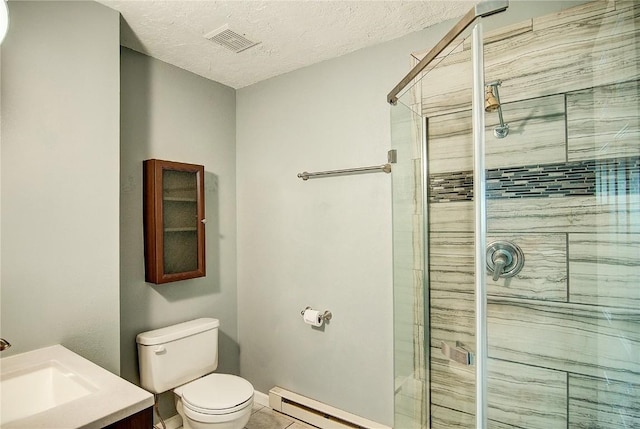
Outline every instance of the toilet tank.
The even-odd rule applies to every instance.
[[[219,320],[211,318],[202,318],[138,334],[136,339],[137,343],[141,386],[152,393],[162,393],[212,372],[217,368],[218,360],[218,334]]]

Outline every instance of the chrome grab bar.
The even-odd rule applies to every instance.
[[[323,176],[327,176],[342,175],[356,173],[380,172],[391,173],[391,164],[384,164],[384,165],[365,167],[347,169],[316,172],[306,172],[298,173],[297,177],[302,179],[306,181],[310,178]]]
[[[342,175],[358,173],[363,173],[378,172],[391,173],[392,169],[391,164],[397,163],[397,150],[389,150],[387,154],[387,159],[388,163],[381,165],[366,167],[355,168],[336,170],[313,172],[306,172],[298,173],[297,177],[306,181],[310,178],[317,177]]]

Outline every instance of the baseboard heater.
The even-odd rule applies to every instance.
[[[323,429],[392,429],[389,427],[361,417],[336,408],[279,387],[274,387],[269,392],[269,405],[272,409]]]

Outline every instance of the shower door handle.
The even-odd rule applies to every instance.
[[[444,355],[449,359],[458,363],[469,366],[473,364],[473,354],[470,352],[461,348],[459,342],[457,342],[455,347],[451,346],[443,341],[441,343],[441,350]]]

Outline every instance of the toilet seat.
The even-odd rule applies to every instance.
[[[240,377],[228,374],[217,374],[213,373],[201,378],[186,384],[175,389],[174,392],[182,398],[182,402],[185,409],[199,414],[214,415],[223,415],[237,412],[252,404],[254,393],[253,386],[246,380]]]

